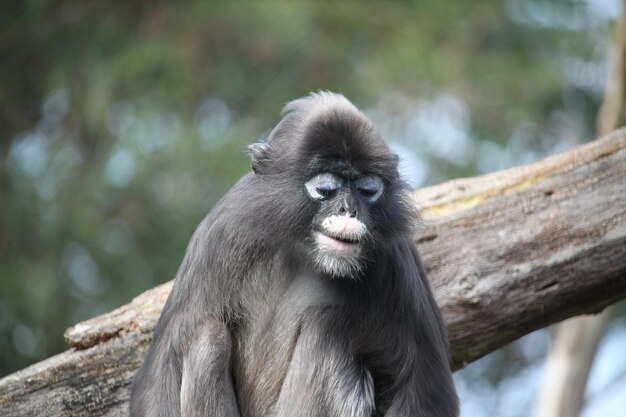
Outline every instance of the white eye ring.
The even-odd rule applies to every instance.
[[[384,184],[381,178],[377,176],[365,176],[358,179],[356,183],[357,188],[362,195],[371,203],[375,202],[379,199],[383,192]]]
[[[327,185],[332,185],[328,190],[332,192],[339,189],[342,185],[341,179],[334,175],[329,173],[322,173],[315,176],[305,183],[306,190],[311,197],[317,200],[319,200],[329,197],[320,192],[320,186]]]

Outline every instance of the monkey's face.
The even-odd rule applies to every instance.
[[[357,172],[345,169],[332,172],[322,172],[309,179],[304,186],[309,197],[318,204],[318,210],[312,221],[311,239],[315,266],[323,272],[335,276],[354,276],[362,267],[367,247],[371,241],[370,222],[369,215],[371,207],[376,204],[383,193],[384,185],[382,179],[374,175],[362,175]]]

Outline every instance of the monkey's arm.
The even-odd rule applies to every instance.
[[[228,275],[224,270],[217,270],[215,256],[221,253],[213,235],[216,214],[211,214],[202,221],[191,240],[174,284],[155,330],[154,337],[145,359],[134,379],[131,389],[130,409],[132,417],[177,417],[214,415],[221,417],[239,417],[230,372],[231,338],[227,324],[223,321],[221,312],[227,303],[225,299],[224,282],[216,278]]]
[[[233,386],[232,376],[230,366],[230,359],[232,347],[231,335],[226,325],[217,319],[212,319],[204,322],[196,328],[191,342],[183,358],[180,397],[181,417],[199,417],[204,416],[227,417],[238,417],[239,413]]]
[[[399,368],[395,394],[385,415],[389,417],[415,415],[423,417],[458,417],[458,400],[449,368],[449,359],[447,335],[441,314],[431,292],[420,259],[412,242],[408,241],[400,245],[399,252],[395,258],[395,271],[401,284],[405,286],[407,298],[400,302],[406,302],[405,311],[414,314],[414,317],[400,318],[399,322],[407,324],[401,333],[399,348],[404,350],[403,361]]]

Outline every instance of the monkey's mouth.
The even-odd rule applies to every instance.
[[[345,255],[357,255],[360,251],[360,240],[353,236],[333,236],[320,232],[316,232],[316,241],[320,248],[327,252]]]
[[[357,244],[361,242],[358,238],[351,236],[335,236],[327,234],[324,235],[326,236],[337,241],[342,242],[348,244]]]

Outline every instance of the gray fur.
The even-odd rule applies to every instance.
[[[228,192],[196,229],[156,329],[150,349],[132,384],[130,409],[133,416],[303,417],[314,416],[398,416],[451,417],[458,416],[458,402],[449,370],[446,331],[427,282],[412,240],[412,226],[417,220],[406,196],[407,188],[397,174],[397,159],[365,116],[343,97],[327,92],[314,94],[287,104],[281,120],[265,144],[250,147],[253,170]],[[341,213],[347,195],[358,206],[357,217],[367,228],[358,257],[359,267],[351,270],[350,280],[339,269],[333,274],[317,266],[314,235],[325,218]],[[347,181],[336,197],[314,200],[303,185],[318,174],[332,171]],[[384,192],[376,202],[366,202],[351,184],[370,174],[384,181]]]

